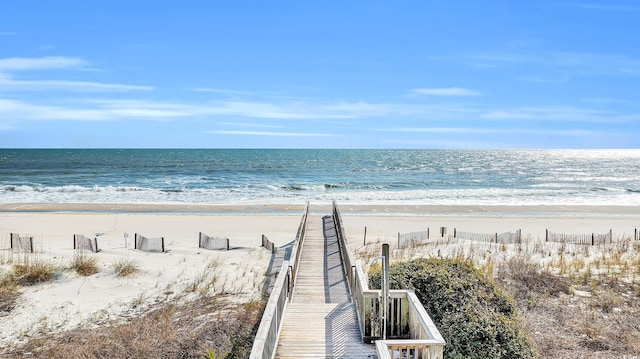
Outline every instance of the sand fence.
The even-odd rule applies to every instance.
[[[158,252],[165,253],[165,242],[164,237],[149,238],[141,235],[135,232],[134,241],[134,249],[146,252]]]
[[[547,229],[546,234],[545,241],[548,242],[564,243],[568,244],[591,245],[603,244],[612,243],[613,233],[610,228],[609,232],[597,234],[598,233],[584,234],[572,234],[556,233],[551,231]],[[635,229],[636,234],[634,239],[637,239],[637,229]]]
[[[207,235],[201,232],[199,234],[199,248],[202,248],[212,250],[230,250],[230,243],[229,238],[213,237]]]
[[[278,249],[273,242],[271,242],[263,233],[262,238],[262,242],[261,246],[269,250],[273,253],[276,253]]]
[[[601,233],[573,234],[552,232],[547,228],[545,236],[545,242],[551,242],[567,244],[590,245],[611,244],[613,241],[613,232],[610,228],[609,232]],[[516,244],[522,242],[522,230],[520,229],[513,232],[493,233],[480,233],[459,231],[454,227],[453,235],[448,238],[463,239],[478,242],[508,244]],[[447,237],[447,227],[441,227],[436,237],[430,237],[430,229],[428,228],[424,231],[402,233],[398,232],[397,239],[398,249],[410,246],[425,244],[431,239],[435,240]],[[640,230],[635,228],[633,238],[635,240],[640,240]]]
[[[99,252],[98,243],[97,238],[90,238],[80,234],[75,234],[73,238],[74,247],[73,248],[77,250],[88,250],[95,253]]]
[[[15,233],[10,233],[10,249],[15,252],[21,252],[34,253],[35,250],[32,236],[21,236]]]
[[[15,233],[10,233],[9,244],[8,248],[5,247],[7,238],[0,239],[0,249],[9,250],[13,252],[28,253],[36,253],[36,242],[33,235],[22,235]],[[134,249],[146,252],[154,252],[163,253],[167,251],[164,237],[150,238],[137,233],[134,238]],[[203,249],[214,250],[231,250],[229,238],[209,236],[201,232],[199,234],[198,247]],[[73,234],[73,250],[85,250],[97,253],[101,251],[96,237],[92,238],[81,234]],[[262,246],[269,249],[274,253],[278,248],[263,235]],[[125,248],[127,247],[125,242]]]
[[[455,227],[453,233],[453,238],[470,240],[480,242],[494,243],[511,244],[520,243],[522,238],[520,229],[514,232],[494,233],[478,233],[458,231]],[[403,233],[398,233],[398,249],[409,246],[418,245],[426,242],[430,239],[430,230],[428,227],[427,230],[423,231]],[[447,227],[439,227],[438,235],[435,239],[439,239],[447,237]]]
[[[494,243],[509,244],[513,244],[520,243],[522,238],[520,229],[513,232],[493,233],[489,234],[485,233],[478,233],[458,231],[454,228],[454,238],[465,239],[480,242]]]

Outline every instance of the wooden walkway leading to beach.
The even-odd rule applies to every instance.
[[[286,307],[275,357],[280,358],[376,358],[374,345],[362,343],[355,306],[351,301],[347,282],[345,277],[332,216],[309,216],[307,223],[307,230],[302,249],[292,300]]]

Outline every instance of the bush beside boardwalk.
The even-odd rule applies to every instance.
[[[532,344],[523,327],[513,301],[496,286],[494,282],[473,266],[472,260],[461,258],[423,258],[392,264],[390,270],[390,289],[413,289],[447,342],[445,349],[445,358],[536,358]],[[380,288],[380,269],[370,272],[370,284],[372,288]]]

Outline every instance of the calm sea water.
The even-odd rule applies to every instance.
[[[256,204],[302,203],[307,199],[314,201],[337,200],[342,203],[361,204],[412,204],[435,205],[439,204],[484,205],[500,204],[519,205],[564,204],[597,205],[640,205],[640,150],[587,151],[581,150],[528,151],[522,150],[224,150],[0,150],[0,203],[52,202],[79,203]]]

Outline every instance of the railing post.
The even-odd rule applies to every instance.
[[[381,311],[383,318],[383,340],[387,340],[387,329],[389,309],[388,301],[389,299],[389,244],[385,242],[382,246],[383,266],[383,277],[382,296],[383,296],[381,305],[382,305]]]

